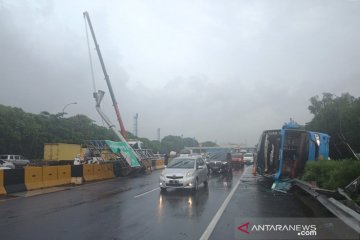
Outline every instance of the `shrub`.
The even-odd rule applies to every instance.
[[[360,161],[356,160],[345,159],[341,160],[317,161],[307,162],[304,172],[301,178],[306,181],[316,181],[319,187],[333,190],[339,187],[344,188],[352,181],[360,175]]]

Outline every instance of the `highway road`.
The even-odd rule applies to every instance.
[[[236,171],[229,175],[211,175],[208,187],[201,186],[197,193],[181,190],[171,190],[161,194],[158,185],[160,170],[155,171],[151,174],[133,177],[119,178],[76,186],[55,189],[60,191],[32,196],[20,195],[0,200],[0,239],[137,239],[234,239],[238,233],[237,227],[239,218],[249,217],[312,217],[312,213],[292,194],[285,194],[271,191],[267,182],[258,177],[253,177],[251,173],[251,167],[242,170]]]

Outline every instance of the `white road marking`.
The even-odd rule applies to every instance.
[[[156,188],[141,194],[134,196],[134,198],[137,198],[145,195],[154,191],[159,190],[159,187]]]
[[[247,168],[246,168],[242,175],[225,200],[217,212],[200,238],[200,240],[205,240],[209,239],[214,229],[221,217],[230,200],[238,187],[243,177],[250,167],[249,167]]]

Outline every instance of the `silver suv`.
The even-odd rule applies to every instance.
[[[25,158],[21,155],[0,155],[0,159],[5,161],[13,163],[16,166],[26,166],[30,164],[30,161]]]

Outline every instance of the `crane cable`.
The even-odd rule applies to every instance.
[[[90,48],[90,44],[89,40],[87,24],[86,23],[86,19],[84,15],[84,17],[85,29],[87,42],[89,57],[91,73],[92,80],[93,86],[93,90],[94,94],[96,91],[97,93],[96,88],[94,73],[93,64],[91,52]]]
[[[87,25],[86,18],[84,15],[84,23],[86,35],[87,44],[89,57],[90,67],[91,71],[91,75],[93,87],[93,93],[97,93],[95,80],[94,74],[94,70],[92,58],[90,46],[88,30]],[[101,120],[104,127],[105,125],[104,120],[101,117]]]

